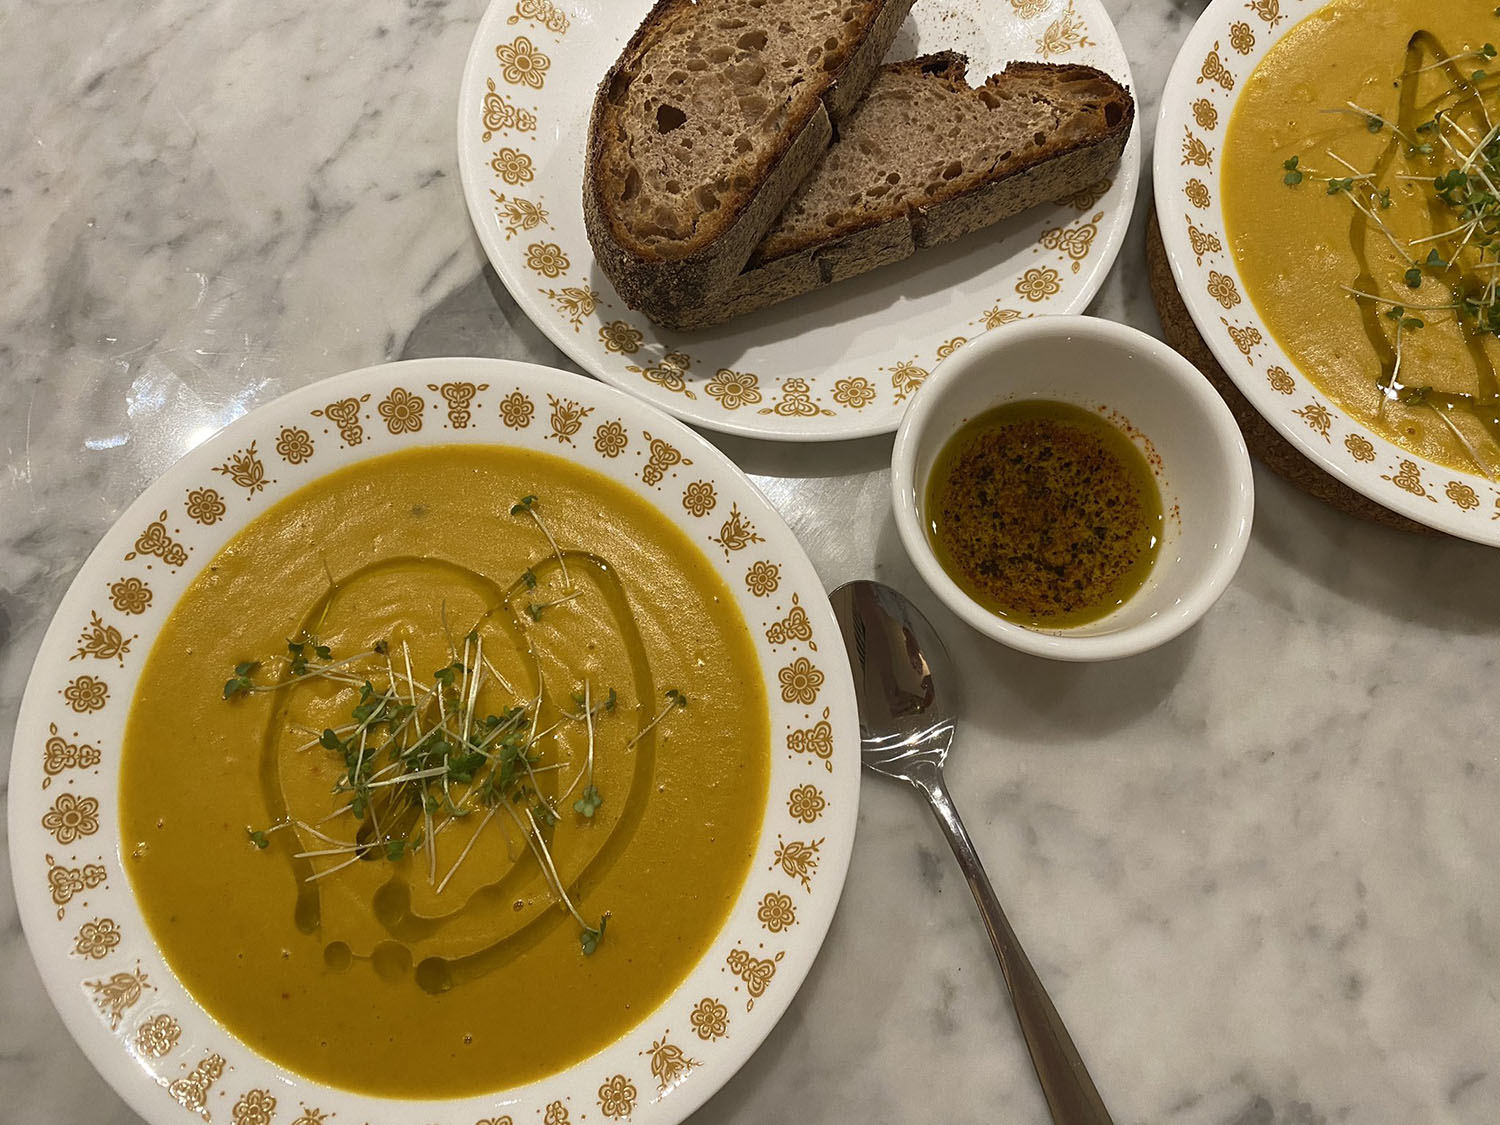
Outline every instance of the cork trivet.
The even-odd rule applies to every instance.
[[[1268,468],[1299,489],[1341,511],[1392,528],[1429,535],[1441,533],[1392,512],[1325,472],[1301,453],[1257,412],[1222,368],[1194,324],[1174,281],[1154,207],[1149,220],[1146,245],[1149,282],[1166,341],[1200,370],[1223,398],[1241,429],[1249,451]]]

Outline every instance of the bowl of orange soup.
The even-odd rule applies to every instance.
[[[20,712],[11,774],[10,835],[14,880],[28,941],[55,1004],[92,1063],[147,1120],[302,1121],[680,1121],[726,1080],[768,1033],[800,984],[828,927],[847,866],[858,801],[857,725],[842,647],[816,575],[785,524],[730,462],[691,431],[617,391],[566,373],[505,361],[450,359],[391,364],[316,383],[243,417],[190,452],[130,508],[85,563],[44,639]]]
[[[1247,400],[1308,458],[1364,495],[1420,523],[1479,542],[1500,545],[1500,207],[1492,187],[1500,175],[1500,69],[1495,60],[1500,23],[1492,3],[1404,0],[1214,0],[1188,36],[1166,86],[1155,151],[1156,207],[1174,276],[1200,333]]]

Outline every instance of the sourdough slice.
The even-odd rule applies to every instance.
[[[840,132],[839,139],[803,184],[736,280],[673,317],[670,328],[698,329],[905,258],[918,249],[954,240],[1040,203],[1055,200],[1102,180],[1119,159],[1136,112],[1131,94],[1104,73],[1086,66],[1016,62],[975,89],[966,84],[966,58],[944,53],[884,66]]]
[[[875,72],[914,0],[659,0],[604,78],[595,97],[587,141],[583,196],[586,230],[602,268],[627,303],[663,321],[707,292],[727,288],[832,139],[834,123],[849,113]]]

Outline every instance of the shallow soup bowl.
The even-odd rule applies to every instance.
[[[11,865],[22,924],[49,996],[90,1062],[143,1119],[161,1125],[200,1120],[242,1125],[336,1123],[679,1122],[725,1082],[768,1034],[800,985],[832,920],[853,843],[859,780],[857,715],[840,635],[817,575],[786,526],[740,471],[703,439],[649,406],[591,380],[534,365],[479,359],[430,359],[367,369],[309,385],[244,416],[188,453],[131,505],[84,564],[42,641],[16,727],[8,804]],[[411,521],[482,506],[490,522],[478,543],[532,536],[541,590],[558,579],[527,504],[480,489],[483,456],[537,466],[541,510],[565,488],[591,489],[561,550],[584,567],[614,513],[651,511],[650,523],[701,561],[693,572],[731,604],[743,625],[725,681],[764,696],[764,745],[743,748],[741,761],[763,754],[766,802],[744,834],[744,877],[694,955],[677,964],[659,999],[621,1016],[619,1038],[565,1058],[549,1072],[498,1090],[434,1088],[382,1097],[307,1077],[219,1019],[162,949],[138,876],[144,847],[164,855],[163,837],[129,830],[131,802],[122,795],[122,754],[137,684],[149,683],[153,641],[171,633],[173,608],[233,575],[235,555],[219,551],[252,522],[305,508],[278,506],[309,484],[363,487],[393,462],[429,464],[453,455],[465,468],[440,476],[429,501],[392,508],[380,534],[325,549],[356,551]],[[639,794],[656,803],[666,754],[713,754],[714,746],[672,737],[673,715],[685,726],[703,696],[675,713],[645,678],[620,678],[621,696],[655,703],[621,706],[607,721],[627,721],[610,752],[635,781],[614,783],[616,810]],[[556,938],[572,978],[556,981],[558,1004],[601,1005],[578,975],[628,961],[653,901],[603,904],[614,920],[593,951],[548,896],[528,893],[503,911],[539,909],[536,948]],[[286,863],[292,833],[259,838],[235,817],[211,852],[218,862]],[[690,666],[708,631],[658,628],[645,658]],[[634,830],[611,807],[611,783],[602,780],[603,808],[568,831],[598,829],[628,857]],[[618,546],[619,573],[638,570],[625,594],[653,612],[648,593],[669,570]],[[624,863],[608,860],[567,879],[582,903]],[[237,910],[238,887],[193,902],[194,918]],[[218,684],[181,702],[228,708],[277,696],[220,699]],[[170,742],[185,761],[214,754],[206,733]],[[656,709],[668,713],[650,743],[625,738]],[[537,1016],[502,1004],[466,1019],[504,1021]],[[289,657],[272,653],[245,677],[279,676]],[[282,917],[305,880],[283,879],[275,917]],[[282,585],[263,599],[270,607],[301,602]],[[559,602],[533,618],[544,626],[570,608]],[[559,818],[579,815],[571,793],[554,806]],[[333,946],[296,952],[322,965]],[[471,666],[476,632],[456,642]],[[206,586],[196,581],[215,558],[223,562]],[[236,973],[235,951],[223,950],[224,973]],[[331,939],[305,930],[286,944]],[[387,977],[420,1000],[416,981]],[[640,780],[648,750],[658,771]],[[284,1010],[273,989],[264,1010]],[[523,842],[512,863],[531,862]],[[578,616],[586,629],[607,619]],[[280,628],[273,616],[252,628]]]
[[[1165,344],[1132,328],[1091,317],[1040,317],[991,331],[945,360],[916,394],[900,429],[893,450],[892,495],[899,534],[918,571],[949,608],[978,631],[1013,648],[1044,657],[1076,661],[1108,660],[1146,651],[1180,634],[1206,613],[1230,582],[1248,543],[1253,511],[1253,482],[1246,446],[1227,408],[1201,374]],[[1147,459],[1160,491],[1164,516],[1160,550],[1143,587],[1100,620],[1068,628],[1031,627],[1004,619],[969,596],[941,565],[928,537],[927,488],[934,463],[946,443],[967,422],[993,408],[1026,400],[1063,402],[1100,415],[1126,434]]]

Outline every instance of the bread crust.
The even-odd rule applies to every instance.
[[[616,219],[607,204],[604,160],[612,106],[608,95],[614,84],[676,19],[696,14],[695,0],[658,0],[600,83],[593,102],[586,145],[583,197],[585,228],[599,264],[625,302],[663,325],[710,294],[730,286],[793,194],[833,141],[835,122],[853,108],[877,70],[914,0],[871,0],[876,10],[865,32],[800,121],[791,122],[774,137],[762,181],[751,188],[744,199],[683,252],[669,257],[636,239]]]
[[[877,216],[834,230],[826,236],[791,244],[773,257],[755,260],[723,289],[709,290],[698,304],[673,310],[660,323],[674,331],[696,331],[908,257],[917,250],[953,241],[1041,203],[1051,201],[1104,178],[1120,158],[1132,127],[1136,110],[1130,93],[1102,72],[1089,67],[1013,61],[1002,74],[991,76],[986,85],[1004,81],[1007,75],[1032,78],[1043,76],[1065,81],[1085,79],[1110,83],[1121,102],[1119,119],[1097,135],[1046,147],[1034,159],[1013,167],[973,188],[937,194],[932,201],[883,219]],[[936,80],[963,82],[964,58],[945,54],[894,65],[927,68]]]

